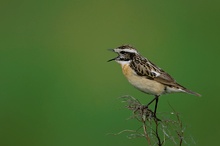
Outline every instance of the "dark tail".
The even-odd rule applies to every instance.
[[[198,93],[192,91],[185,88],[183,90],[187,93],[197,96],[201,97],[199,96],[202,96]]]
[[[183,92],[194,95],[199,97],[202,96],[198,93],[192,91],[186,88],[179,84],[177,84],[179,87],[180,88],[184,91]]]

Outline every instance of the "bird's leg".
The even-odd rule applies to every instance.
[[[147,107],[156,100],[154,111],[154,117],[159,121],[160,121],[156,116],[157,107],[159,99],[159,95],[155,95],[155,98],[148,103],[147,105],[143,106],[143,109],[149,108]]]
[[[158,102],[159,100],[159,96],[156,95],[155,97],[156,103],[155,103],[154,116],[156,119],[156,114]]]
[[[143,108],[148,108],[149,105],[154,102],[154,100],[158,99],[159,96],[155,95],[155,98],[152,100],[146,105],[145,104]],[[156,105],[155,104],[155,106],[156,106]]]

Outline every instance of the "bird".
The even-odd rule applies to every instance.
[[[115,61],[121,65],[123,74],[132,85],[141,91],[147,94],[153,95],[155,97],[148,104],[143,107],[144,108],[149,108],[147,107],[156,100],[153,114],[156,119],[157,104],[158,106],[159,97],[164,94],[173,93],[177,93],[179,92],[191,94],[197,96],[201,96],[201,95],[188,89],[176,82],[176,80],[170,75],[162,69],[140,54],[135,47],[126,44],[118,47],[114,49],[108,49],[118,54],[118,56],[112,59],[108,60],[108,62]]]

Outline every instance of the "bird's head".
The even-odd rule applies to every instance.
[[[136,49],[130,45],[123,45],[114,49],[110,49],[110,51],[112,51],[118,54],[118,56],[112,59],[108,60],[108,62],[115,60],[117,62],[121,64],[125,64],[130,63],[134,56],[138,55],[138,53]]]

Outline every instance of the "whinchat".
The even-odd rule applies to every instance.
[[[154,112],[154,116],[156,117],[157,103],[158,105],[159,96],[163,94],[170,93],[180,92],[192,94],[197,96],[201,95],[197,93],[187,89],[181,85],[176,82],[175,79],[163,70],[154,64],[146,58],[140,55],[138,51],[133,47],[130,45],[123,45],[114,49],[110,49],[119,55],[115,58],[108,60],[108,62],[112,61],[114,60],[120,64],[121,64],[122,70],[123,73],[130,83],[135,87],[141,91],[148,94],[153,95],[156,97],[146,105],[145,108],[149,108],[148,107],[154,100],[156,100]]]

